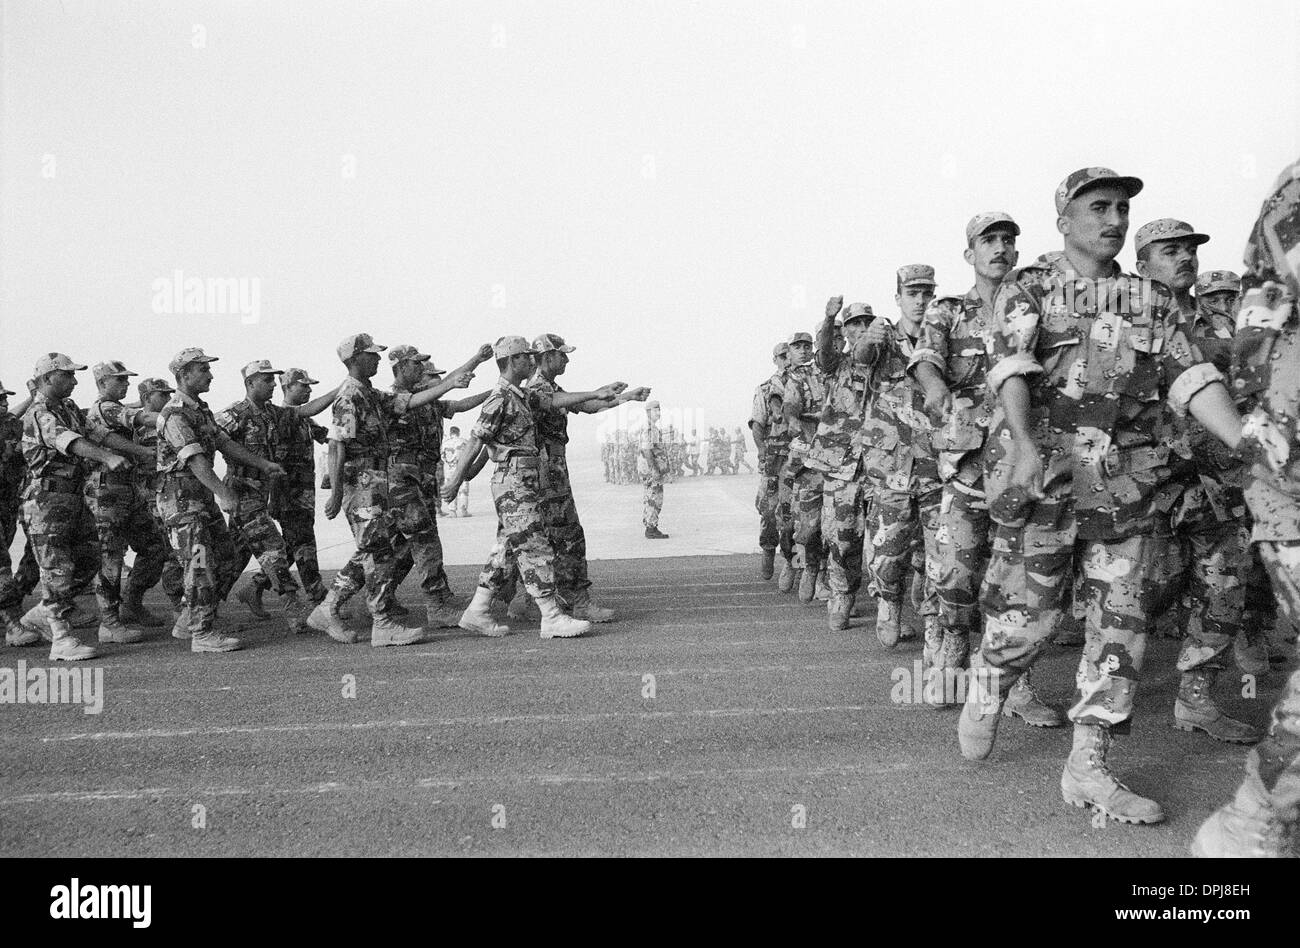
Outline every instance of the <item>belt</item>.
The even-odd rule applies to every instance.
[[[133,482],[134,470],[116,471],[99,470],[92,475],[93,483],[97,486],[130,486]]]
[[[38,481],[42,490],[53,493],[81,494],[83,489],[81,485],[71,481],[59,478],[43,477]]]
[[[552,458],[563,458],[566,456],[567,444],[563,443],[557,443],[546,446],[542,449]]]

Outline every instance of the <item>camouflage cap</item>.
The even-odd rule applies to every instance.
[[[310,377],[306,370],[301,368],[291,368],[284,371],[281,381],[281,386],[285,388],[292,384],[299,383],[310,385],[319,384],[319,381]]]
[[[787,342],[780,342],[774,346],[772,353],[773,357],[784,356],[788,355],[789,345]]]
[[[1123,188],[1130,198],[1137,195],[1143,188],[1143,182],[1136,177],[1122,176],[1110,169],[1103,167],[1090,167],[1074,171],[1061,182],[1055,193],[1055,205],[1058,215],[1063,213],[1068,204],[1083,191],[1102,184],[1115,184]]]
[[[1217,292],[1229,291],[1237,294],[1241,293],[1241,279],[1235,272],[1224,270],[1212,270],[1199,273],[1195,285],[1195,292],[1198,297]]]
[[[966,240],[969,245],[976,236],[980,236],[996,224],[1007,224],[1014,235],[1019,236],[1021,232],[1020,227],[1009,214],[999,211],[986,211],[975,215],[968,223],[965,230]]]
[[[655,400],[645,402],[645,409],[647,412],[652,409],[660,409],[660,405],[659,401]]]
[[[211,362],[218,361],[217,357],[207,356],[201,348],[192,347],[181,350],[169,363],[169,370],[174,376],[179,374],[187,365],[197,362]]]
[[[420,352],[414,345],[404,344],[393,347],[389,352],[388,357],[391,363],[395,365],[403,361],[413,361],[422,362],[431,360],[431,356]]]
[[[897,280],[900,287],[916,285],[923,285],[936,286],[935,271],[932,266],[923,264],[911,264],[899,268],[897,272]]]
[[[61,353],[51,352],[38,359],[33,374],[33,378],[38,379],[42,376],[54,371],[77,371],[87,369],[86,365],[77,364],[66,355]]]
[[[241,368],[241,376],[246,380],[254,375],[261,374],[266,374],[277,375],[282,373],[282,370],[274,368],[270,360],[266,359],[252,360]]]
[[[494,344],[493,349],[494,357],[500,359],[522,354],[533,354],[533,350],[522,336],[514,335],[508,335],[499,338]]]
[[[137,387],[139,395],[143,398],[153,393],[157,392],[170,394],[175,391],[174,387],[164,380],[159,378],[149,377],[141,380]]]
[[[359,353],[368,352],[378,353],[386,350],[386,346],[377,345],[369,333],[359,333],[347,337],[336,348],[337,354],[341,361],[345,363]]]
[[[567,353],[576,351],[576,347],[567,345],[563,337],[550,333],[545,333],[533,339],[532,346],[535,352],[557,351]]]
[[[788,342],[790,346],[797,344],[805,343],[811,346],[814,342],[811,333],[799,331],[792,334]]]
[[[123,363],[116,359],[96,364],[93,368],[93,377],[97,381],[110,377],[127,377],[135,376],[139,374],[127,370]]]
[[[0,394],[5,396],[17,394],[15,392],[4,387],[3,383],[0,383]]]
[[[1145,247],[1154,242],[1174,239],[1191,238],[1197,246],[1209,242],[1210,236],[1196,232],[1189,223],[1169,218],[1162,218],[1144,224],[1137,230],[1134,240],[1134,253],[1140,253]]]
[[[446,371],[436,366],[431,359],[424,366],[424,375],[426,378],[444,375]]]
[[[845,324],[851,321],[864,319],[869,321],[875,318],[871,307],[867,304],[858,302],[850,304],[845,310],[843,316]]]

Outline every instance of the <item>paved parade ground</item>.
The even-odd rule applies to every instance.
[[[103,709],[97,716],[70,705],[0,705],[0,856],[563,854],[567,855],[1183,855],[1200,821],[1236,788],[1246,750],[1175,730],[1168,724],[1177,683],[1174,641],[1153,641],[1132,737],[1118,739],[1112,764],[1133,789],[1159,797],[1170,817],[1164,826],[1095,826],[1087,814],[1062,803],[1057,785],[1071,735],[1005,720],[993,758],[981,765],[964,761],[956,750],[956,711],[935,711],[901,698],[921,652],[914,641],[888,653],[876,643],[869,617],[841,633],[826,632],[824,602],[804,606],[757,578],[758,554],[700,556],[686,512],[717,519],[718,536],[753,544],[752,477],[684,481],[669,486],[663,526],[675,538],[653,544],[633,537],[625,547],[662,555],[593,562],[598,600],[617,609],[619,620],[580,640],[539,641],[536,623],[497,641],[448,630],[421,645],[381,650],[337,644],[319,634],[289,637],[278,620],[246,627],[244,652],[196,656],[170,637],[108,649],[104,658],[77,667],[103,671]],[[599,485],[577,493],[598,557],[611,519],[638,517],[639,488]],[[1058,700],[1068,696],[1077,652],[1056,647],[1035,673],[1039,689]],[[1225,709],[1261,724],[1283,676],[1275,672],[1253,700],[1224,700]],[[4,649],[0,667],[47,665],[43,648]],[[472,590],[474,566],[449,569],[458,593]],[[242,625],[243,608],[233,602],[222,609],[221,628]],[[419,603],[412,578],[400,596],[413,609]]]

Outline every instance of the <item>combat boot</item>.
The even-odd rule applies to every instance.
[[[49,616],[48,623],[53,639],[49,656],[50,661],[78,661],[96,658],[99,653],[93,646],[81,644],[72,634],[72,627],[66,618],[56,618]]]
[[[876,633],[879,643],[886,648],[891,649],[898,644],[901,632],[901,604],[881,599],[877,603]]]
[[[849,627],[849,618],[852,607],[852,597],[846,594],[833,594],[827,603],[828,617],[828,627],[830,631],[843,631]]]
[[[542,616],[540,635],[542,639],[579,637],[590,631],[591,623],[567,615],[561,610],[555,597],[551,595],[540,598],[537,603]]]
[[[809,603],[813,601],[816,592],[817,570],[815,564],[810,563],[799,571],[799,577],[797,597],[801,603]]]
[[[331,587],[323,601],[316,606],[308,616],[306,622],[307,626],[315,630],[324,632],[331,638],[344,644],[357,644],[358,636],[343,624],[339,611],[339,593]]]
[[[410,610],[403,605],[395,597],[390,607],[387,614],[392,617],[397,618],[404,618],[410,616]]]
[[[1211,687],[1218,673],[1218,669],[1201,668],[1183,673],[1174,708],[1174,724],[1176,728],[1188,731],[1201,730],[1217,740],[1230,743],[1255,744],[1263,738],[1262,730],[1224,714],[1210,695]]]
[[[566,604],[570,614],[574,619],[584,620],[594,623],[608,623],[614,619],[614,611],[609,608],[599,606],[592,601],[589,588],[583,588],[572,595]]]
[[[999,671],[986,665],[973,663],[967,678],[967,688],[965,701],[958,723],[958,738],[962,756],[971,760],[982,760],[988,757],[994,745],[1003,702],[1000,691]]]
[[[1090,806],[1112,819],[1125,823],[1146,824],[1164,822],[1165,816],[1160,803],[1134,793],[1112,774],[1106,761],[1111,744],[1109,728],[1091,724],[1075,724],[1072,750],[1062,771],[1061,788],[1064,801],[1081,808]]]
[[[794,587],[798,579],[797,573],[791,560],[783,556],[781,570],[778,577],[778,591],[782,593],[789,593]]]
[[[102,618],[98,630],[98,639],[101,644],[134,644],[146,639],[146,634],[143,630],[126,626],[117,616],[107,616]]]
[[[1258,776],[1248,765],[1246,778],[1239,787],[1233,800],[1210,815],[1200,827],[1191,846],[1191,855],[1202,858],[1286,858],[1292,855],[1296,825],[1294,807],[1289,821],[1273,805]]]
[[[192,635],[190,639],[191,653],[220,653],[238,650],[242,649],[242,642],[236,637],[223,635],[212,629]]]
[[[1031,680],[1031,670],[1026,669],[1010,691],[1004,703],[1002,713],[1008,717],[1020,717],[1027,725],[1035,727],[1058,727],[1067,723],[1064,714],[1057,708],[1041,699],[1033,687]]]
[[[473,599],[459,619],[457,624],[461,629],[492,637],[506,636],[510,631],[509,626],[495,622],[489,611],[492,597],[491,591],[479,585],[476,589]]]
[[[764,580],[771,580],[774,574],[775,550],[763,548],[760,570],[760,577]]]
[[[287,624],[289,633],[295,635],[304,633],[308,631],[306,620],[309,611],[306,603],[295,594],[282,595],[282,607],[283,615]]]
[[[523,587],[519,587],[516,596],[510,601],[507,611],[507,616],[512,619],[523,621],[540,621],[541,613],[531,597]]]
[[[72,628],[90,628],[98,625],[98,614],[81,608],[74,604],[72,612],[66,617],[68,622]]]
[[[162,628],[165,623],[162,617],[151,611],[143,604],[144,591],[131,588],[129,584],[119,608],[119,617],[124,624],[147,628]]]
[[[443,600],[429,602],[426,607],[426,624],[431,628],[456,628],[460,617],[464,611],[466,603],[462,600],[452,596]]]
[[[817,578],[814,598],[819,601],[828,601],[831,596],[831,591],[828,584],[827,575],[825,569],[819,571]]]
[[[266,611],[262,602],[263,591],[262,587],[253,582],[244,585],[237,593],[236,598],[247,607],[248,611],[259,621],[270,619],[270,614]]]
[[[50,618],[44,607],[38,602],[22,616],[21,624],[28,629],[37,632],[42,640],[48,642],[54,641],[50,626]]]
[[[1266,675],[1270,670],[1270,651],[1266,635],[1259,631],[1249,637],[1242,631],[1235,637],[1233,650],[1236,663],[1242,672],[1257,676]]]
[[[648,526],[645,529],[645,537],[648,539],[666,539],[670,536],[660,531],[657,526],[652,527]]]
[[[392,647],[416,644],[422,641],[424,637],[424,627],[409,627],[401,624],[391,617],[385,614],[380,614],[372,617],[371,639],[371,647]]]
[[[174,621],[171,633],[172,637],[179,639],[186,640],[191,639],[191,612],[188,606],[183,605],[178,609],[174,610]]]
[[[3,626],[5,633],[5,645],[12,647],[21,647],[33,645],[41,641],[41,637],[38,632],[25,626],[16,618],[14,610],[4,610],[0,615],[0,626]]]

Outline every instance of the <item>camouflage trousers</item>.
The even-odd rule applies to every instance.
[[[1221,522],[1207,504],[1199,508],[1199,515],[1179,522],[1175,538],[1190,566],[1182,583],[1184,602],[1188,608],[1187,634],[1177,660],[1177,670],[1188,671],[1203,667],[1222,668],[1225,664],[1224,657],[1234,638],[1242,630],[1246,584],[1251,566],[1249,535],[1250,527],[1247,518]]]
[[[1061,628],[1072,582],[1077,604],[1085,614],[1085,643],[1076,676],[1076,695],[1067,715],[1072,722],[1127,730],[1147,642],[1148,617],[1159,593],[1151,579],[1156,543],[1150,534],[1114,539],[1078,538],[1071,497],[1055,495],[1030,505],[1024,526],[996,525],[981,599],[985,625],[979,652],[984,664],[999,669],[998,686],[1004,698],[1018,679],[1043,654]]]
[[[860,471],[857,475],[847,480],[826,475],[823,484],[821,528],[827,552],[827,581],[832,593],[839,595],[855,595],[860,588],[863,572],[864,553],[870,557],[871,538],[866,534],[872,507],[872,496]]]
[[[18,497],[6,494],[0,497],[0,611],[15,609],[20,605],[24,597],[32,592],[39,582],[39,571],[30,537],[28,537],[17,571],[13,571],[10,550],[16,535],[20,519],[21,501]],[[28,532],[24,524],[24,536]]]
[[[933,488],[921,493],[897,491],[880,487],[875,494],[873,518],[873,537],[874,551],[870,567],[877,597],[885,601],[901,604],[907,596],[909,581],[908,565],[920,567],[925,576],[925,597],[920,609],[921,616],[937,615],[939,610],[936,592],[939,564],[939,554],[935,541],[940,507],[941,489]]]
[[[86,494],[96,527],[100,563],[94,588],[102,619],[117,619],[122,597],[122,576],[125,554],[128,546],[134,551],[135,557],[131,572],[133,588],[147,589],[158,583],[168,562],[172,560],[167,538],[159,527],[158,522],[132,484],[97,483]]]
[[[981,478],[972,478],[974,485],[954,477],[943,484],[935,534],[935,546],[937,555],[935,588],[940,626],[946,631],[967,634],[979,632],[979,592],[990,557],[992,524]]]
[[[1300,670],[1295,669],[1292,655],[1291,674],[1271,713],[1271,721],[1266,737],[1248,753],[1247,770],[1258,774],[1264,786],[1270,793],[1272,806],[1294,815],[1296,806],[1300,806]],[[1260,542],[1255,547],[1271,580],[1280,616],[1293,623],[1300,623],[1300,542]]]
[[[566,456],[545,454],[542,461],[547,465],[547,482],[544,489],[543,508],[547,533],[554,552],[554,570],[556,586],[566,597],[592,586],[588,575],[587,552],[585,532],[580,522],[573,495]]]
[[[238,492],[238,502],[231,515],[229,525],[235,537],[237,569],[237,577],[252,558],[256,558],[262,573],[270,580],[271,588],[280,596],[292,597],[298,593],[298,586],[290,571],[290,561],[285,540],[268,509],[268,497],[265,487],[254,482],[230,485]]]
[[[99,545],[93,518],[80,491],[68,492],[32,486],[28,490],[23,511],[29,539],[33,546],[42,586],[42,605],[52,617],[63,617],[72,610],[74,596],[89,583],[99,570]]]
[[[794,553],[793,566],[818,571],[825,566],[826,554],[822,531],[824,476],[820,471],[805,467],[797,473],[793,486],[791,505],[794,524],[792,540]]]
[[[407,540],[397,527],[397,514],[388,506],[388,477],[384,469],[361,469],[347,474],[344,486],[342,507],[353,535],[357,550],[336,576],[331,587],[341,605],[365,587],[368,608],[372,616],[385,616],[393,607],[399,582],[397,573],[398,560],[406,552]]]
[[[761,458],[762,471],[758,490],[755,500],[755,506],[760,516],[760,527],[759,546],[765,550],[776,550],[780,541],[778,522],[778,515],[780,499],[780,473],[785,461],[785,455],[766,453]]]
[[[541,459],[534,456],[512,456],[497,465],[490,485],[498,518],[497,536],[488,559],[479,576],[478,585],[502,599],[517,570],[529,595],[538,600],[555,594],[554,552],[547,536],[541,478]]]
[[[646,528],[658,528],[659,519],[663,506],[663,479],[656,475],[644,475],[642,479],[643,485],[643,523]]]
[[[237,560],[235,540],[211,494],[192,476],[169,475],[164,477],[157,495],[157,512],[166,529],[172,553],[182,573],[183,599],[190,612],[190,632],[202,635],[212,630],[218,606],[238,579],[244,560]]]
[[[437,523],[437,514],[440,504],[438,493],[440,480],[436,475],[425,475],[417,482],[408,482],[399,487],[390,487],[390,499],[397,513],[397,528],[407,541],[405,550],[398,559],[397,580],[399,587],[413,568],[418,569],[421,589],[426,601],[440,603],[450,599],[453,595],[444,566],[444,555]],[[412,484],[417,492],[414,497],[408,496]]]
[[[314,529],[315,511],[292,507],[285,507],[279,511],[278,521],[285,548],[286,560],[297,567],[299,580],[303,588],[311,595],[323,594],[323,583],[319,567],[316,540]],[[273,584],[264,571],[259,570],[253,579],[254,586],[263,591],[270,590]],[[358,586],[364,583],[363,575],[358,582]]]

